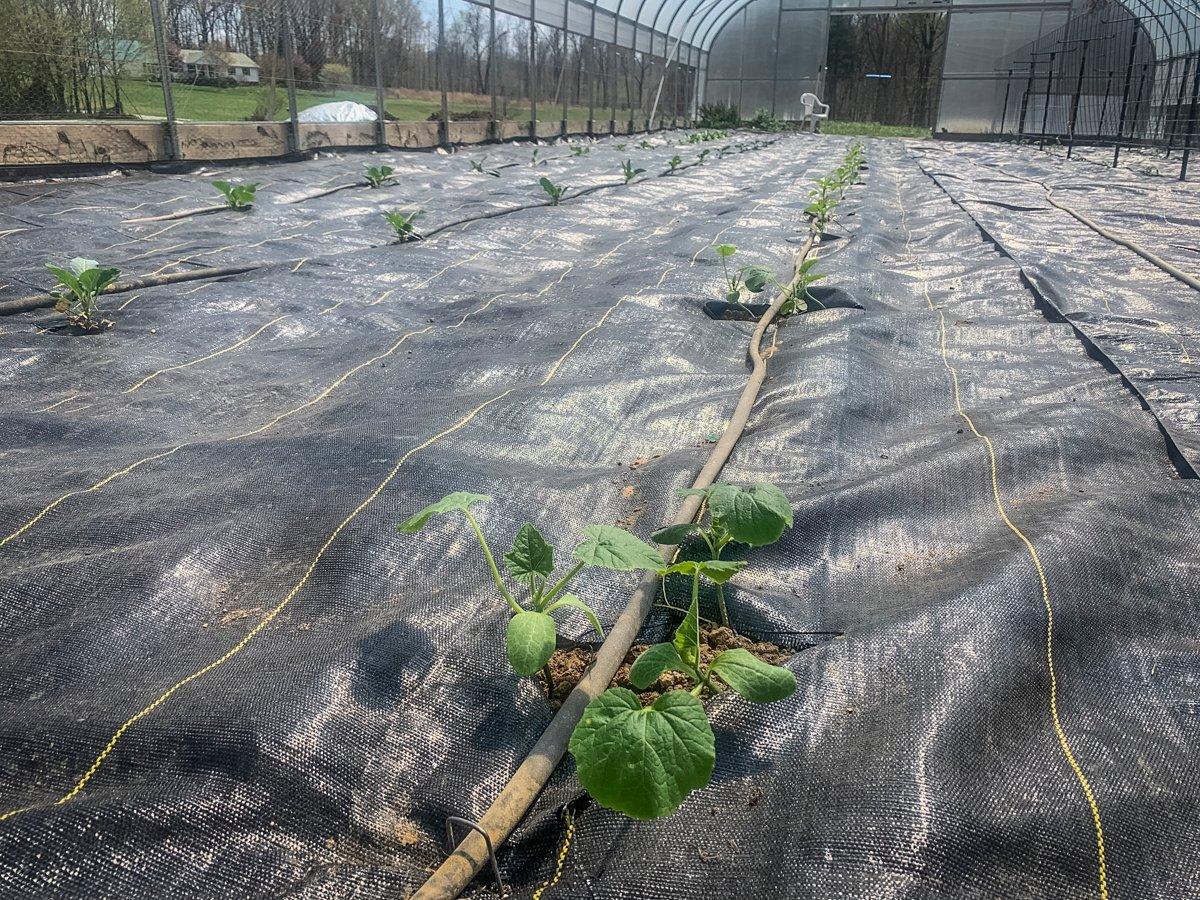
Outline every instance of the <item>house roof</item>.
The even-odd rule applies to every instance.
[[[180,57],[185,64],[193,64],[223,65],[235,67],[242,67],[259,68],[258,64],[250,57],[240,52],[192,49],[180,49]]]

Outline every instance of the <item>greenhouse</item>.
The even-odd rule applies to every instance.
[[[1177,898],[1195,896],[1200,826],[1200,553],[1200,194],[1200,5],[1167,0],[0,0],[8,28],[0,52],[0,598],[6,629],[0,733],[0,898],[614,898]]]

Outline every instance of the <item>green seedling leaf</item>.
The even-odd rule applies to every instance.
[[[700,637],[698,592],[694,583],[692,597],[688,610],[673,637],[672,645],[681,660],[693,671],[697,671],[699,667],[699,655]]]
[[[556,185],[548,178],[544,176],[538,182],[542,189],[551,198],[551,205],[556,206],[560,203],[564,195],[569,188],[564,185]]]
[[[617,571],[658,570],[662,565],[662,558],[656,549],[633,535],[614,526],[602,525],[591,525],[584,529],[585,540],[576,547],[574,552],[577,559],[587,564]]]
[[[385,165],[379,166],[371,166],[366,169],[364,175],[369,185],[373,188],[378,188],[391,179],[394,172],[393,167]]]
[[[746,490],[729,485],[721,485],[721,490],[711,491],[708,498],[713,519],[733,540],[753,546],[763,546],[777,541],[785,529],[793,525],[793,510],[785,495],[773,484],[759,483]]]
[[[47,268],[59,282],[55,310],[67,314],[72,323],[87,328],[93,328],[98,325],[111,327],[111,323],[101,319],[98,298],[119,276],[119,270],[112,267],[102,267],[94,260],[78,257],[70,260],[64,268],[47,262]]]
[[[629,670],[628,679],[639,691],[645,690],[659,678],[665,671],[679,671],[691,674],[681,658],[675,646],[671,643],[660,643],[650,647],[639,656]]]
[[[686,691],[672,691],[660,697],[652,706],[643,709],[634,693],[624,688],[610,688],[588,705],[570,740],[570,749],[576,760],[579,781],[600,804],[638,819],[650,819],[672,813],[691,791],[707,786],[715,763],[715,737],[700,701]]]
[[[410,534],[420,531],[429,520],[435,516],[452,511],[468,511],[473,504],[491,501],[491,496],[468,492],[454,492],[424,508],[397,527],[399,532]]]
[[[523,611],[516,614],[509,620],[506,637],[506,646],[508,658],[514,670],[521,675],[532,676],[546,664],[556,648],[556,630],[554,620],[546,612]]]
[[[598,618],[592,609],[577,596],[569,594],[565,594],[544,610],[547,614],[561,607],[568,607],[577,609],[586,615],[600,638],[604,638],[604,632]]]
[[[743,280],[746,287],[750,291],[756,294],[761,292],[773,279],[773,275],[770,270],[762,266],[747,266],[743,271]]]
[[[658,570],[661,575],[679,574],[691,577],[698,574],[717,584],[725,584],[747,565],[745,561],[718,560],[694,561],[689,561],[676,562],[670,566]]]
[[[721,244],[714,247],[715,250],[718,255],[723,258],[729,257],[737,252],[736,246],[728,244]]]
[[[554,569],[553,549],[544,539],[542,535],[533,524],[527,523],[520,529],[515,538],[512,550],[505,554],[504,558],[509,574],[516,580],[528,583],[532,576],[548,578]]]
[[[399,242],[403,243],[421,238],[415,230],[415,220],[422,215],[422,211],[418,210],[408,213],[398,210],[388,212],[384,212],[383,216],[393,228]]]
[[[717,676],[741,696],[754,703],[768,703],[783,699],[793,694],[797,688],[794,674],[788,669],[767,663],[759,659],[747,650],[738,648],[724,651],[715,658],[709,668],[709,674]]]
[[[700,526],[696,523],[686,523],[681,525],[670,526],[654,532],[651,537],[657,544],[670,546],[679,545],[690,534],[699,530]]]

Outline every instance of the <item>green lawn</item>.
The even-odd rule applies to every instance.
[[[825,134],[836,135],[851,135],[875,137],[898,137],[929,138],[931,133],[930,129],[919,127],[882,125],[878,123],[837,121],[827,120],[820,125],[820,131]]]
[[[245,121],[253,115],[266,86],[224,88],[177,84],[172,85],[176,117],[182,121]],[[121,86],[126,113],[142,116],[161,117],[165,114],[160,86],[153,82],[123,79]],[[297,99],[300,110],[322,103],[343,100],[352,100],[374,107],[375,91],[350,89],[331,91],[317,91],[297,89]],[[423,121],[440,108],[437,101],[389,97],[385,99],[385,109],[399,121]],[[490,109],[490,99],[482,97],[477,101],[452,101],[450,107],[451,117],[475,109]],[[507,110],[509,121],[528,121],[530,107],[510,103]],[[561,106],[539,105],[539,120],[556,121],[561,115]],[[275,118],[287,118],[287,90],[280,85],[275,92],[279,102]],[[587,107],[570,107],[568,116],[573,120],[587,120]],[[597,108],[597,119],[606,120],[610,111]],[[618,119],[627,118],[629,112],[618,110]]]

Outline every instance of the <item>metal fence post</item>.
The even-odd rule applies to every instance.
[[[438,0],[438,41],[436,51],[437,81],[440,94],[439,134],[438,141],[441,146],[445,147],[449,146],[449,122],[446,63],[444,46],[445,42],[445,27],[444,0]]]
[[[1129,96],[1132,80],[1134,62],[1136,57],[1137,41],[1139,30],[1131,17],[1130,21],[1131,29],[1131,36],[1128,63],[1126,69],[1121,106],[1114,150],[1113,166],[1114,170],[1119,162],[1120,142],[1124,135],[1124,129],[1126,120]]]
[[[498,118],[498,107],[494,60],[495,55],[496,23],[496,13],[495,0],[490,0],[489,9],[489,32],[487,78],[491,104],[489,129],[492,140],[501,140],[501,130]]]
[[[530,117],[529,130],[531,139],[536,140],[538,136],[537,131],[537,67],[536,44],[537,40],[536,19],[536,0],[530,0],[530,35],[527,64],[528,68],[528,82],[530,105]]]
[[[1068,145],[1067,158],[1072,157],[1079,106],[1089,45],[1089,40],[1083,40],[1081,56],[1072,104],[1068,130]]]
[[[180,159],[180,148],[178,140],[177,125],[174,107],[169,62],[166,46],[166,39],[159,0],[149,0],[164,104],[165,117],[164,128],[164,156],[170,160]]]
[[[381,27],[378,0],[371,0],[370,11],[371,16],[372,42],[375,76],[376,108],[376,144],[381,146],[386,143],[385,120],[385,103],[381,59]]]
[[[1028,103],[1031,96],[1035,78],[1037,61],[1033,59],[1031,53],[1030,70],[1029,76],[1022,100],[1017,132],[1017,138],[1019,142],[1025,133],[1025,127],[1028,111]]]
[[[562,94],[561,136],[566,137],[568,128],[570,85],[566,81],[567,62],[569,55],[569,33],[567,29],[567,25],[569,14],[569,0],[564,0],[563,7],[563,15],[564,23],[562,31],[562,60],[559,80],[560,90]]]
[[[588,91],[588,113],[587,132],[590,137],[594,134],[596,57],[595,33],[596,27],[596,3],[592,3],[590,29],[588,41],[588,67],[587,71]]]
[[[1184,150],[1181,165],[1179,180],[1186,180],[1187,171],[1190,154],[1197,126],[1197,105],[1200,98],[1200,52],[1195,59],[1196,64],[1192,66],[1193,80],[1189,111],[1189,121],[1184,143]]]
[[[291,153],[298,153],[302,150],[298,117],[298,108],[295,79],[293,37],[290,15],[286,0],[280,0],[280,9],[286,86],[289,112],[288,133],[289,149]]]
[[[1039,149],[1043,149],[1046,135],[1050,105],[1050,100],[1054,71],[1054,65],[1056,57],[1056,53],[1052,51],[1049,55],[1049,61],[1046,86],[1046,96],[1043,111]]]

